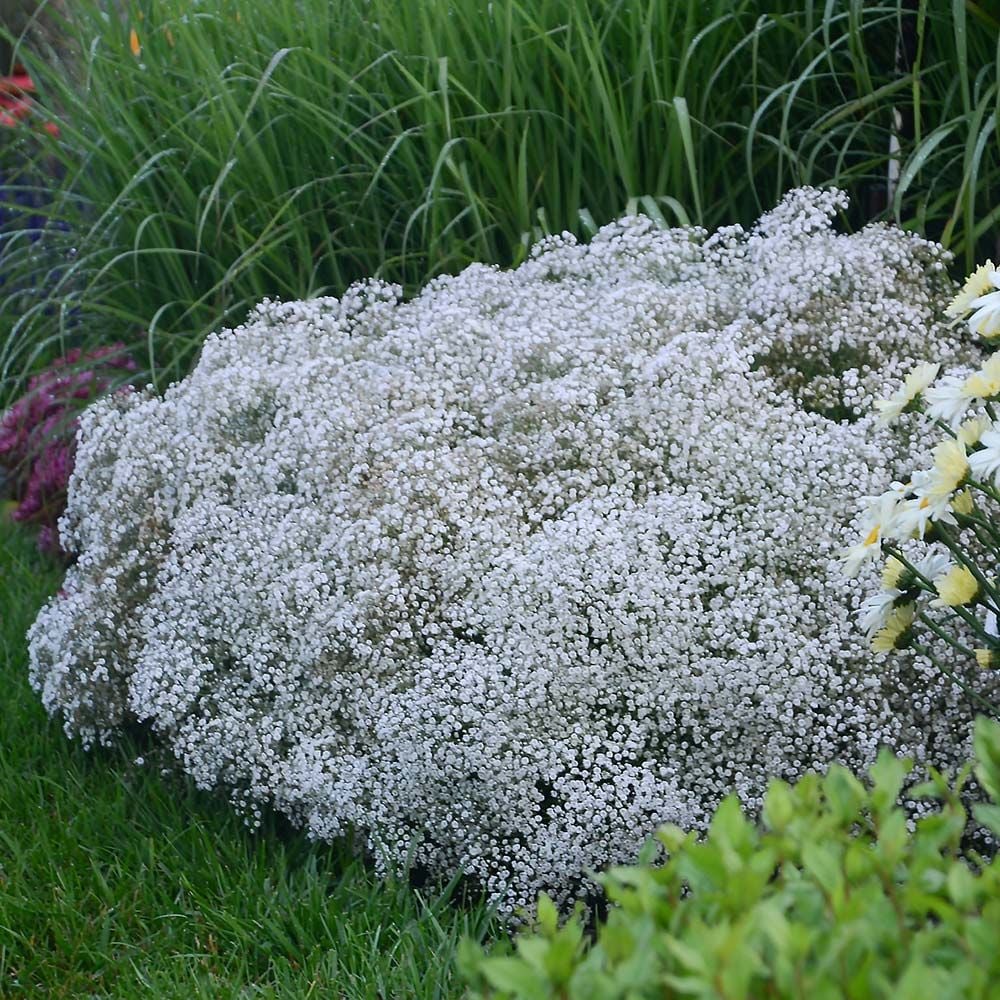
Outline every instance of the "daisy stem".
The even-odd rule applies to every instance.
[[[998,706],[990,702],[975,691],[953,671],[943,665],[927,647],[915,643],[913,647],[915,651],[926,658],[942,673],[958,685],[971,700],[987,710],[992,716],[998,712]]]
[[[995,488],[986,483],[969,478],[967,482],[968,486],[979,490],[995,501],[1000,502],[1000,495]]]
[[[995,607],[997,603],[997,592],[993,585],[980,570],[972,559],[967,556],[950,532],[941,522],[937,522],[935,526],[937,528],[938,536],[959,563],[963,565],[975,578],[979,584],[983,594],[987,594]]]
[[[1000,535],[991,522],[976,514],[956,515],[963,520],[971,523],[974,527],[986,531],[1000,546]],[[982,543],[989,548],[995,548],[998,546],[992,546],[985,542]]]
[[[954,439],[957,438],[957,433],[952,429],[950,425],[938,418],[933,418],[932,423],[941,430]]]
[[[931,618],[923,611],[917,616],[917,620],[922,622],[941,639],[958,651],[970,659],[974,659],[975,655],[974,651],[949,635]]]

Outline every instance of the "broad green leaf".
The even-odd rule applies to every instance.
[[[550,1000],[550,993],[544,976],[517,957],[484,958],[479,965],[479,971],[492,987],[515,995],[521,1000]]]
[[[969,909],[975,905],[978,895],[978,886],[976,878],[965,863],[961,861],[954,861],[949,869],[947,879],[947,888],[949,896],[956,906],[963,910]]]
[[[909,837],[905,814],[900,809],[894,809],[883,818],[879,828],[877,841],[879,854],[891,865],[899,861],[904,854]]]
[[[763,818],[766,825],[771,829],[780,832],[784,831],[795,815],[795,808],[793,796],[787,783],[777,779],[772,779],[768,786],[763,808]]]
[[[831,810],[841,824],[848,823],[855,819],[868,797],[864,786],[848,769],[840,765],[833,764],[823,779],[823,790]]]
[[[552,899],[545,893],[541,893],[538,898],[537,905],[537,922],[540,929],[545,936],[550,937],[554,935],[558,928],[558,911]]]
[[[1000,722],[981,715],[976,718],[974,728],[974,748],[976,763],[975,772],[977,779],[994,803],[1000,805]]]
[[[709,972],[709,959],[706,954],[679,938],[669,935],[664,942],[667,948],[673,955],[684,969],[707,976]]]
[[[882,747],[876,761],[868,770],[874,784],[871,794],[872,809],[880,816],[892,809],[896,804],[907,775],[912,768],[912,762],[898,758],[887,749]]]
[[[842,860],[837,850],[828,844],[810,842],[803,847],[802,858],[804,867],[815,879],[829,897],[838,899],[843,890],[844,878],[842,867]]]

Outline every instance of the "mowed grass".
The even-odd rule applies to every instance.
[[[482,941],[492,926],[486,908],[458,900],[453,887],[418,890],[405,881],[381,881],[343,845],[317,845],[271,816],[257,832],[249,831],[225,801],[199,791],[178,775],[161,776],[157,767],[136,767],[134,758],[150,752],[132,737],[113,750],[87,751],[66,739],[57,721],[49,720],[28,683],[24,633],[42,602],[58,588],[62,572],[38,557],[21,530],[0,522],[0,649],[4,670],[0,716],[0,997],[245,997],[444,998],[462,994],[452,963],[457,944],[465,934]]]

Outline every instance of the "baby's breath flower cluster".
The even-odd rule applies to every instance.
[[[838,192],[795,191],[750,231],[659,231],[643,218],[622,219],[582,246],[567,235],[543,241],[517,270],[473,266],[402,303],[397,289],[374,282],[353,286],[342,298],[260,306],[243,327],[210,337],[195,371],[160,397],[139,393],[98,402],[85,414],[62,538],[79,556],[60,595],[44,609],[30,633],[31,676],[47,707],[84,741],[107,740],[128,720],[147,721],[199,785],[228,787],[251,816],[270,804],[322,839],[361,829],[384,866],[412,857],[432,871],[469,874],[508,912],[546,888],[565,900],[585,887],[580,872],[630,858],[658,823],[703,824],[726,792],[758,805],[769,775],[792,777],[835,760],[863,768],[885,742],[905,753],[922,752],[928,724],[938,735],[938,758],[961,758],[967,726],[954,692],[936,694],[919,664],[875,671],[853,621],[863,590],[838,574],[849,496],[898,475],[913,436],[879,426],[871,409],[886,370],[900,377],[934,345],[959,352],[938,317],[948,286],[942,249],[887,226],[839,236],[830,223],[845,201]]]
[[[911,371],[895,394],[874,404],[885,424],[909,412],[920,412],[942,437],[932,451],[933,462],[876,497],[869,497],[860,530],[860,540],[841,553],[848,574],[855,577],[869,560],[886,554],[881,590],[865,600],[860,621],[877,653],[888,653],[912,648],[931,661],[980,708],[1000,712],[1000,681],[994,672],[999,663],[997,562],[1000,557],[1000,529],[997,515],[1000,498],[1000,425],[996,411],[1000,398],[1000,340],[1000,275],[991,260],[975,271],[944,311],[958,326],[964,323],[979,340],[982,349],[977,365],[948,373],[938,380],[941,364],[922,363]],[[968,676],[974,664],[994,674],[983,679]],[[938,638],[943,650],[926,647],[925,638]]]

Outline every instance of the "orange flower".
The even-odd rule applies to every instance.
[[[131,51],[134,56],[138,57],[141,52],[141,44],[136,30],[133,27],[130,31],[129,42]]]

